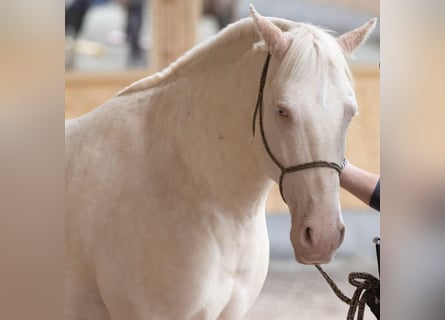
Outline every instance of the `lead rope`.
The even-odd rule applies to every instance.
[[[349,305],[349,308],[347,316],[347,320],[354,320],[355,315],[357,314],[357,320],[364,320],[364,313],[367,300],[368,293],[373,293],[370,291],[376,291],[379,286],[379,280],[374,276],[368,273],[360,272],[351,272],[348,277],[348,280],[350,284],[356,287],[356,289],[352,297],[352,298],[347,297],[338,287],[336,284],[323,269],[319,265],[315,265],[315,266],[327,282],[339,299]],[[374,294],[369,296],[375,296]]]

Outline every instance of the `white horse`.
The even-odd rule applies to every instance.
[[[85,115],[66,122],[66,185],[68,210],[66,220],[66,319],[138,320],[143,319],[240,319],[254,302],[262,287],[268,267],[269,246],[265,220],[265,202],[273,181],[279,182],[282,171],[268,154],[258,128],[260,122],[271,153],[283,167],[318,160],[340,163],[343,158],[347,126],[357,109],[350,72],[345,58],[365,40],[375,24],[375,20],[338,38],[315,26],[279,19],[262,17],[251,7],[252,17],[233,24],[207,42],[193,49],[160,73],[134,83],[102,106]],[[319,167],[286,174],[281,184],[292,217],[291,240],[297,261],[308,264],[329,262],[341,242],[344,228],[339,205],[339,177],[337,171]],[[254,119],[258,134],[252,135],[252,121],[259,89],[263,92],[261,114]],[[267,53],[271,54],[264,88],[258,86]]]

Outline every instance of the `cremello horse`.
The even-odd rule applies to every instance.
[[[264,131],[273,154],[284,166],[319,160],[342,162],[347,126],[357,109],[351,77],[345,58],[365,40],[375,24],[375,20],[338,38],[315,26],[278,19],[262,17],[251,8],[253,19],[245,19],[231,25],[212,39],[190,51],[162,72],[132,84],[98,109],[66,123],[66,181],[68,210],[66,220],[66,319],[138,320],[143,319],[240,319],[254,302],[264,282],[268,266],[268,237],[265,221],[265,201],[273,182],[279,179],[280,171],[266,152],[260,134],[252,135],[252,119],[259,88],[259,82],[267,51],[271,56],[263,100]],[[292,216],[291,240],[297,261],[308,264],[328,262],[341,242],[343,225],[339,204],[339,177],[337,172],[328,168],[314,168],[286,175],[283,184],[283,192]]]

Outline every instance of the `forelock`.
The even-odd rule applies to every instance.
[[[280,64],[278,73],[286,79],[299,80],[303,77],[312,76],[323,76],[323,73],[327,73],[330,67],[334,67],[344,71],[350,79],[350,71],[343,53],[336,39],[330,31],[321,28],[313,25],[302,23],[296,23],[294,28],[291,28],[288,32],[292,35],[293,41],[288,51]]]

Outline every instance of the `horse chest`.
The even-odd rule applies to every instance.
[[[125,219],[116,221],[116,225],[103,225],[105,230],[115,230],[113,235],[102,232],[101,239],[100,248],[96,257],[97,272],[102,290],[101,294],[107,306],[115,306],[114,314],[122,312],[132,313],[122,306],[122,302],[131,298],[131,304],[143,314],[159,315],[161,319],[240,319],[254,302],[260,291],[267,273],[269,252],[267,231],[264,214],[257,214],[245,225],[220,213],[196,212],[184,208],[171,213],[152,210],[146,220],[136,219],[132,223],[127,215],[122,215]],[[116,287],[116,278],[123,284]],[[126,241],[116,241],[117,236]]]
[[[192,278],[181,283],[185,292],[190,292],[190,287],[199,288],[195,301],[189,305],[194,312],[190,319],[239,319],[247,312],[258,296],[266,276],[268,265],[268,239],[266,230],[260,219],[249,229],[236,232],[222,223],[213,231],[203,236],[202,241],[207,245],[194,247],[197,249],[201,248],[201,252],[196,251],[196,256],[188,256],[198,262],[186,271]]]
[[[195,283],[202,288],[201,293],[203,299],[199,308],[201,312],[205,311],[206,315],[201,319],[239,319],[251,307],[259,293],[264,282],[267,271],[269,250],[267,232],[263,216],[258,216],[252,224],[244,229],[234,229],[230,223],[226,224],[223,220],[213,225],[209,224],[211,232],[202,234],[203,240],[207,245],[203,252],[207,257],[199,257],[200,267],[194,267],[189,270],[191,274],[199,273]],[[203,269],[202,261],[207,261]]]

